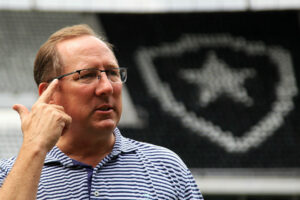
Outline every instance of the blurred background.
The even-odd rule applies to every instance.
[[[37,51],[42,43],[55,31],[62,27],[82,23],[87,24],[113,44],[120,66],[128,68],[129,76],[123,92],[124,113],[119,127],[124,136],[170,148],[180,156],[191,170],[206,200],[296,200],[300,199],[300,113],[299,88],[300,66],[300,0],[110,0],[0,0],[0,159],[16,155],[22,142],[22,136],[19,117],[11,108],[14,103],[21,103],[30,108],[37,99],[37,87],[33,80],[33,62]]]

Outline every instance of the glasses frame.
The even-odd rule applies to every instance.
[[[101,72],[99,73],[105,72],[105,73],[109,71],[109,70],[116,69],[121,70],[125,70],[126,74],[124,81],[121,80],[121,83],[125,83],[127,79],[127,68],[123,67],[118,67],[120,68],[112,68],[104,70],[99,69],[95,68],[88,68],[84,69],[76,70],[72,72],[67,73],[62,75],[60,75],[49,80],[46,82],[48,83],[52,82],[54,79],[58,79],[59,80],[67,76],[77,73],[80,75],[81,70],[82,71],[89,70],[95,70]],[[117,82],[112,82],[115,83],[119,83]]]

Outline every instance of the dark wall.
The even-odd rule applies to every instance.
[[[143,128],[123,128],[122,131],[125,136],[167,147],[179,154],[189,167],[214,168],[298,168],[300,164],[300,138],[299,113],[300,105],[299,98],[300,56],[299,17],[297,12],[289,12],[214,13],[172,14],[100,14],[99,18],[110,42],[115,45],[115,52],[121,65],[129,68],[129,78],[126,84],[135,105],[140,111],[140,117],[147,122]],[[150,65],[155,70],[161,83],[166,83],[170,89],[173,99],[177,104],[170,105],[170,98],[164,99],[165,88],[155,89],[150,85],[152,73],[146,73],[144,69],[148,69]],[[180,104],[184,105],[184,111],[176,111]],[[188,71],[190,75],[183,75]]]

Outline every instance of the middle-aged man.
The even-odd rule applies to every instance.
[[[6,200],[53,199],[133,199],[154,199],[158,200],[167,199],[203,199],[201,194],[189,170],[178,156],[168,149],[150,144],[139,142],[123,137],[117,127],[122,111],[122,84],[126,81],[127,75],[126,69],[119,67],[118,63],[110,45],[98,36],[86,25],[77,25],[61,29],[52,35],[41,47],[35,60],[34,73],[40,96],[30,110],[19,104],[12,106],[20,114],[23,136],[23,142],[17,157],[0,161],[0,199]]]

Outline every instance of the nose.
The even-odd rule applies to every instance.
[[[95,92],[97,96],[105,95],[109,95],[113,93],[113,86],[111,82],[108,78],[106,74],[107,73],[101,73],[101,74],[99,77],[98,75]]]

